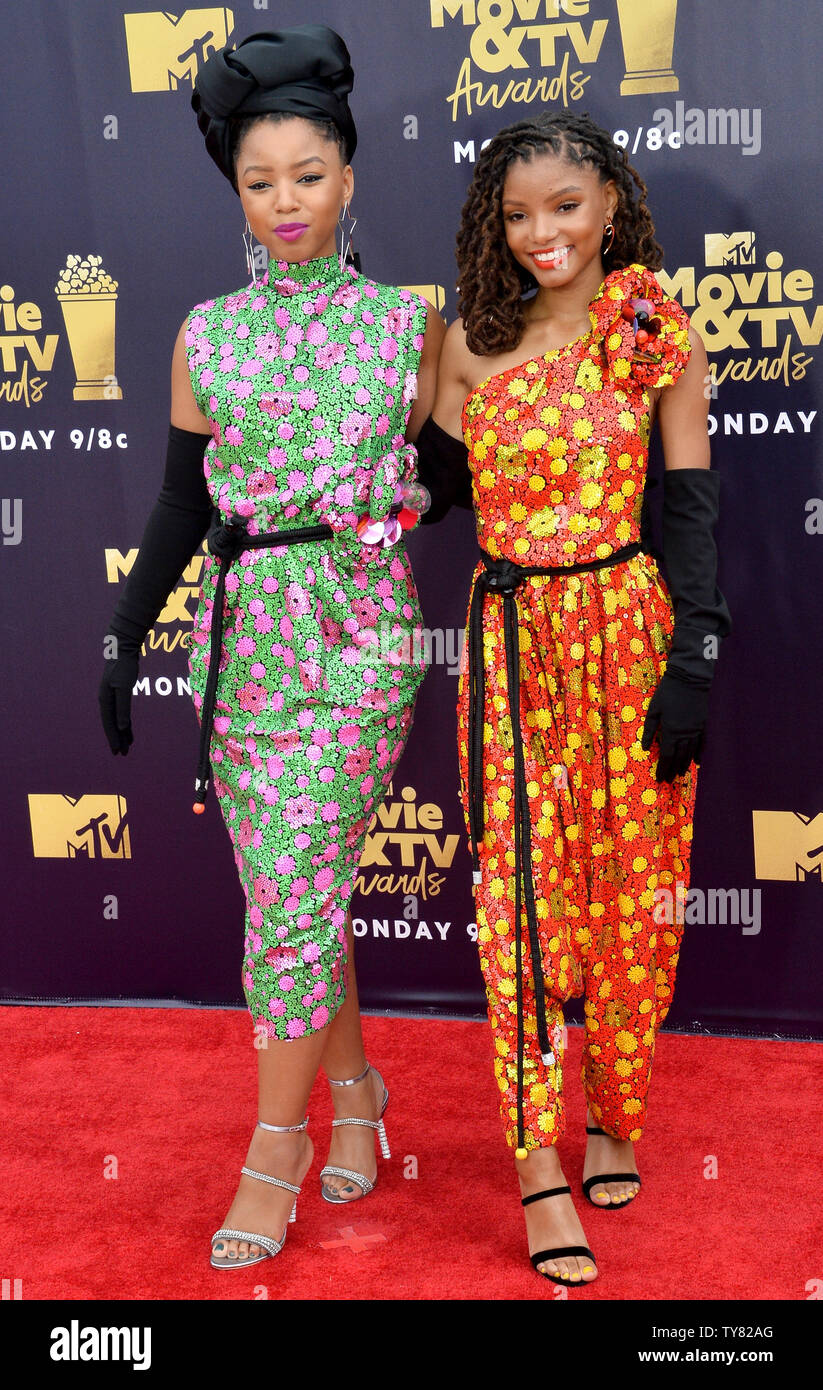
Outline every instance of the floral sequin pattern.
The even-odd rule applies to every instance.
[[[296,265],[272,262],[262,285],[199,304],[189,315],[185,345],[194,395],[212,430],[203,465],[210,496],[225,518],[239,513],[251,534],[329,524],[333,539],[243,552],[225,579],[224,628],[211,751],[213,783],[232,842],[247,903],[243,984],[253,1019],[267,1035],[290,1040],[326,1026],[345,998],[345,918],[369,819],[382,801],[411,726],[415,693],[426,670],[418,634],[423,619],[405,545],[364,544],[356,529],[362,517],[388,515],[398,485],[416,483],[416,453],[403,437],[415,392],[427,310],[422,299],[340,268],[333,257]],[[199,716],[207,677],[217,561],[206,557],[190,652],[191,687]]]
[[[568,349],[558,349],[524,363],[480,385],[464,403],[463,426],[471,458],[479,543],[493,557],[505,555],[523,565],[563,565],[606,556],[638,537],[649,436],[648,398],[643,388],[670,385],[683,368],[689,355],[688,320],[680,305],[670,299],[660,313],[661,329],[655,343],[656,362],[647,360],[652,354],[638,355],[632,324],[622,317],[622,308],[634,293],[664,294],[651,273],[637,265],[609,275],[590,307],[591,331]]]
[[[681,928],[654,921],[655,890],[688,880],[696,769],[668,785],[655,782],[656,749],[641,749],[647,704],[665,668],[673,621],[671,601],[653,558],[642,551],[627,561],[567,576],[530,577],[519,590],[521,719],[541,953],[550,1028],[562,1028],[564,1001],[583,994],[586,1026],[583,1085],[597,1123],[621,1138],[641,1137],[656,1031],[671,1005]],[[464,403],[463,428],[470,457],[479,544],[489,554],[529,566],[555,566],[602,558],[638,539],[650,430],[649,389],[672,385],[689,359],[688,316],[645,267],[633,265],[608,275],[589,307],[591,330],[576,341],[481,382]],[[508,708],[501,599],[492,593],[485,601],[483,646],[486,686],[483,767],[486,816],[475,905],[480,955],[496,1049],[495,1067],[508,1143],[516,1144],[517,1024],[514,930],[514,734]],[[526,1059],[524,1101],[527,1148],[555,1142],[563,1130],[562,1056],[543,1062],[537,1045],[531,957],[524,925]],[[467,798],[468,676],[463,668],[458,705],[459,747],[464,806]],[[622,313],[631,300],[650,300],[656,329],[638,354],[634,315]]]

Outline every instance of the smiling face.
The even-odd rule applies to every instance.
[[[516,261],[533,276],[540,288],[551,289],[572,284],[579,275],[591,280],[593,273],[604,279],[601,252],[605,225],[613,217],[618,201],[614,180],[602,183],[596,169],[574,163],[550,152],[535,155],[530,161],[518,160],[509,167],[503,188],[502,209],[507,243]]]
[[[235,168],[240,200],[254,238],[266,247],[274,260],[297,262],[335,254],[335,230],[342,209],[353,193],[353,175],[350,166],[344,165],[337,143],[312,122],[296,117],[274,122],[264,119],[252,126],[237,148]]]

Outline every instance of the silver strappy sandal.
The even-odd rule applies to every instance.
[[[324,1175],[341,1177],[358,1184],[362,1190],[362,1196],[366,1196],[375,1188],[377,1178],[372,1182],[365,1175],[355,1171],[327,1164],[320,1172],[321,1192],[324,1199],[331,1204],[347,1204],[360,1198],[345,1198],[331,1194],[323,1183]],[[332,1128],[355,1125],[369,1128],[375,1131],[379,1140],[381,1153],[385,1160],[391,1157],[383,1116],[386,1110],[389,1098],[389,1093],[383,1082],[383,1096],[379,1120],[375,1121],[357,1118],[342,1118],[333,1120]],[[363,1081],[372,1069],[368,1062],[365,1069],[359,1076],[349,1080],[338,1081],[327,1078],[331,1086],[340,1087],[353,1085]]]
[[[222,1238],[241,1240],[260,1246],[265,1253],[243,1257],[215,1257],[213,1250],[210,1262],[213,1268],[222,1270],[244,1268],[276,1255],[281,1251],[286,1239],[287,1225],[296,1220],[297,1197],[300,1191],[300,1187],[258,1171],[249,1168],[244,1165],[241,1169],[241,1173],[272,1185],[283,1188],[295,1194],[295,1199],[282,1237],[279,1241],[269,1236],[231,1228],[222,1228],[215,1232],[212,1238],[212,1246],[217,1239]],[[256,1125],[266,1130],[281,1133],[288,1133],[304,1131],[308,1123],[308,1115],[303,1122],[297,1126],[284,1127],[267,1124],[258,1120]]]

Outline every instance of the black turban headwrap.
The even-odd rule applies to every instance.
[[[338,34],[324,25],[304,25],[278,31],[258,33],[243,40],[233,49],[227,46],[212,54],[196,75],[191,102],[209,154],[237,191],[232,155],[229,117],[285,111],[304,118],[330,120],[343,135],[349,160],[355,151],[357,136],[347,97],[353,86],[353,72],[347,47]]]

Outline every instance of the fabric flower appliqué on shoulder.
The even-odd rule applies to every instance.
[[[667,296],[653,272],[634,262],[627,267],[610,272],[590,307],[593,328],[602,341],[603,356],[614,377],[624,381],[630,377],[645,387],[657,388],[672,384],[686,367],[691,351],[688,333],[689,317],[678,301]]]

